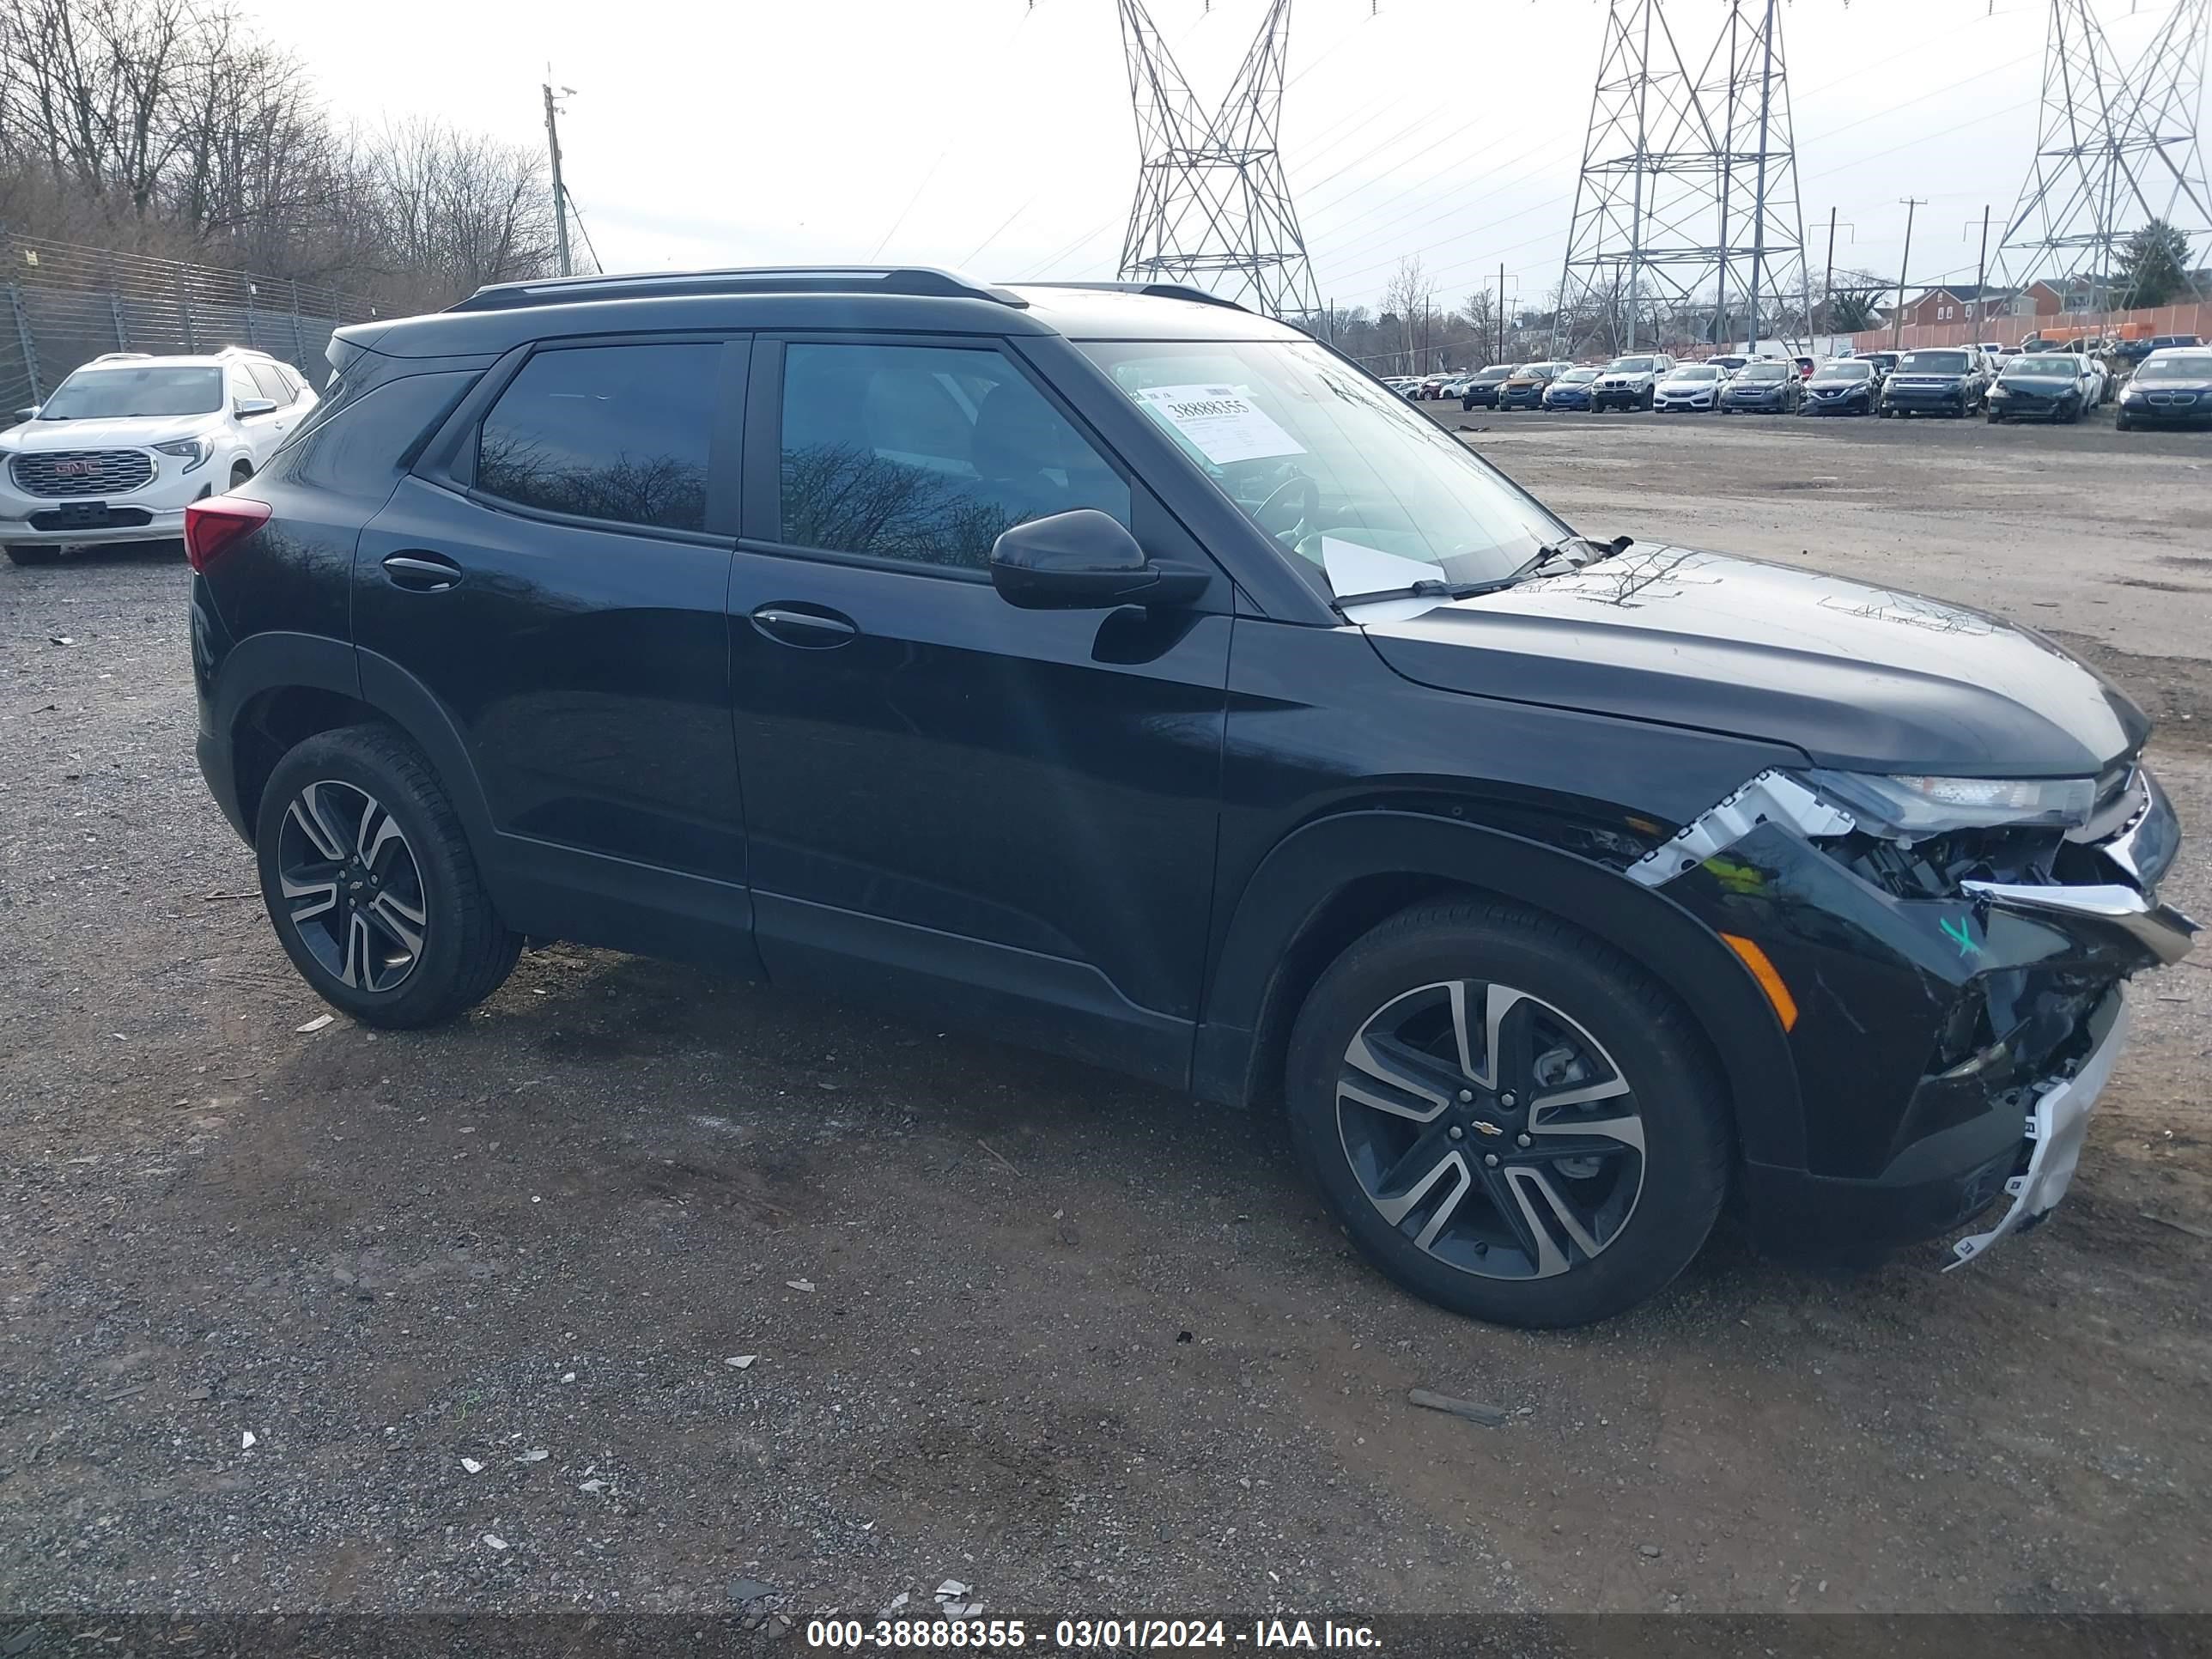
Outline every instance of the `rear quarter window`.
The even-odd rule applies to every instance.
[[[277,476],[301,487],[359,498],[384,499],[418,453],[422,443],[445,420],[479,376],[476,370],[432,373],[388,380],[356,390],[334,382],[331,394],[278,452],[270,469]]]

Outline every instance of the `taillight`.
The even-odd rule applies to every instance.
[[[224,550],[267,522],[271,509],[266,501],[222,495],[191,502],[185,508],[185,537],[188,562],[195,571],[204,572]]]

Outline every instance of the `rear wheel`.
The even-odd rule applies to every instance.
[[[494,912],[454,807],[422,754],[397,732],[378,726],[359,726],[310,737],[280,760],[263,793],[255,840],[263,896],[280,941],[304,978],[324,1000],[364,1024],[392,1028],[417,1028],[446,1021],[489,995],[510,972],[521,945]]]
[[[250,463],[241,460],[234,464],[229,478],[229,488],[235,489],[253,477],[253,470]]]
[[[62,549],[56,545],[32,544],[12,544],[7,545],[5,550],[9,560],[19,566],[45,565],[57,562],[62,556]]]
[[[1346,951],[1318,981],[1300,1015],[1287,1062],[1287,1097],[1294,1139],[1324,1194],[1362,1253],[1402,1286],[1438,1304],[1484,1320],[1528,1327],[1569,1326],[1609,1316],[1655,1294],[1692,1258],[1711,1230],[1725,1189],[1731,1146],[1713,1065],[1686,1014],[1650,977],[1610,948],[1550,918],[1502,903],[1465,902],[1418,906],[1384,923]]]

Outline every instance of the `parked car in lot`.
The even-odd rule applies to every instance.
[[[2193,348],[2203,343],[2198,336],[2191,334],[2166,334],[2118,341],[2112,345],[2108,355],[2117,362],[2124,364],[2138,364],[2160,350]]]
[[[2212,350],[2169,347],[2153,354],[2138,368],[2120,399],[2115,422],[2122,431],[2148,425],[2212,426]]]
[[[1591,389],[1601,371],[1595,366],[1575,366],[1565,369],[1546,386],[1541,398],[1541,407],[1547,410],[1588,410],[1591,405]]]
[[[1801,380],[1809,380],[1817,367],[1815,359],[1808,356],[1798,356],[1790,360],[1797,370]]]
[[[1717,405],[1721,413],[1795,413],[1802,404],[1804,384],[1792,363],[1753,362],[1733,374],[1722,388]]]
[[[1902,354],[1893,371],[1884,379],[1877,402],[1881,416],[1937,414],[1960,418],[1978,411],[1985,405],[1990,375],[1979,350],[1972,348],[1921,349]]]
[[[2075,422],[2092,404],[2093,384],[2085,371],[2084,359],[2069,351],[2024,351],[2008,362],[1989,394],[1988,421],[1993,424],[2023,419],[2040,419],[2056,422]]]
[[[1498,386],[1497,406],[1501,410],[1541,408],[1544,392],[1552,381],[1573,365],[1564,362],[1544,361],[1521,365]]]
[[[18,565],[52,562],[70,546],[172,539],[182,536],[186,504],[241,482],[260,468],[294,425],[313,410],[318,396],[297,372],[262,352],[228,349],[212,355],[167,356],[118,352],[99,357],[65,377],[42,404],[20,411],[21,422],[0,434],[0,544]]]
[[[1651,410],[1657,384],[1674,368],[1674,358],[1664,353],[1639,353],[1616,357],[1601,372],[1591,387],[1590,406],[1595,411],[1610,408]]]
[[[1885,379],[1895,369],[1903,353],[1896,351],[1882,350],[1856,351],[1851,354],[1852,359],[1869,362],[1875,366],[1878,379]]]
[[[1653,408],[1661,412],[1712,410],[1727,378],[1725,371],[1711,362],[1677,364],[1656,384],[1653,394]]]
[[[1443,397],[1446,386],[1461,377],[1455,372],[1440,371],[1421,378],[1419,383],[1419,398],[1426,400],[1433,400]]]
[[[672,957],[1098,1061],[1203,1099],[1279,1109],[1328,1206],[1369,1259],[1413,1292],[1475,1316],[1535,1327],[1598,1319],[1651,1295],[1684,1267],[1730,1200],[1755,1243],[1817,1255],[1937,1235],[1996,1209],[1960,1257],[2041,1218],[2063,1194],[2087,1115],[2124,1040],[2127,979],[2188,949],[2191,924],[2156,898],[2179,830],[2142,757],[2150,723],[2126,696],[2042,639],[1988,617],[1795,568],[1580,534],[1459,442],[1299,331],[1193,290],[985,287],[940,271],[840,270],[573,279],[486,289],[444,314],[340,329],[325,404],[252,480],[189,509],[190,641],[206,782],[252,855],[276,935],[309,988],[363,1024],[404,1030],[452,1018],[495,989],[533,937]],[[379,1066],[434,1064],[413,1045]]]
[[[1806,383],[1800,413],[1809,416],[1838,414],[1867,415],[1874,411],[1881,386],[1877,364],[1863,357],[1841,358],[1819,367]]]
[[[1499,390],[1514,372],[1514,365],[1504,364],[1488,366],[1462,381],[1460,395],[1462,410],[1469,410],[1477,407],[1497,408]]]
[[[1418,399],[1419,383],[1417,378],[1406,376],[1383,377],[1383,383],[1399,394],[1411,399]]]

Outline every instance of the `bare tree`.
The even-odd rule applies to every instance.
[[[1434,280],[1425,275],[1418,254],[1402,258],[1385,291],[1382,304],[1384,311],[1396,315],[1401,334],[1400,343],[1406,373],[1419,373],[1423,348],[1427,344],[1437,286]]]
[[[435,289],[461,295],[483,284],[543,275],[552,266],[556,238],[544,158],[539,153],[432,121],[418,120],[386,130],[368,145],[367,159],[382,217],[382,241],[394,266]]]

